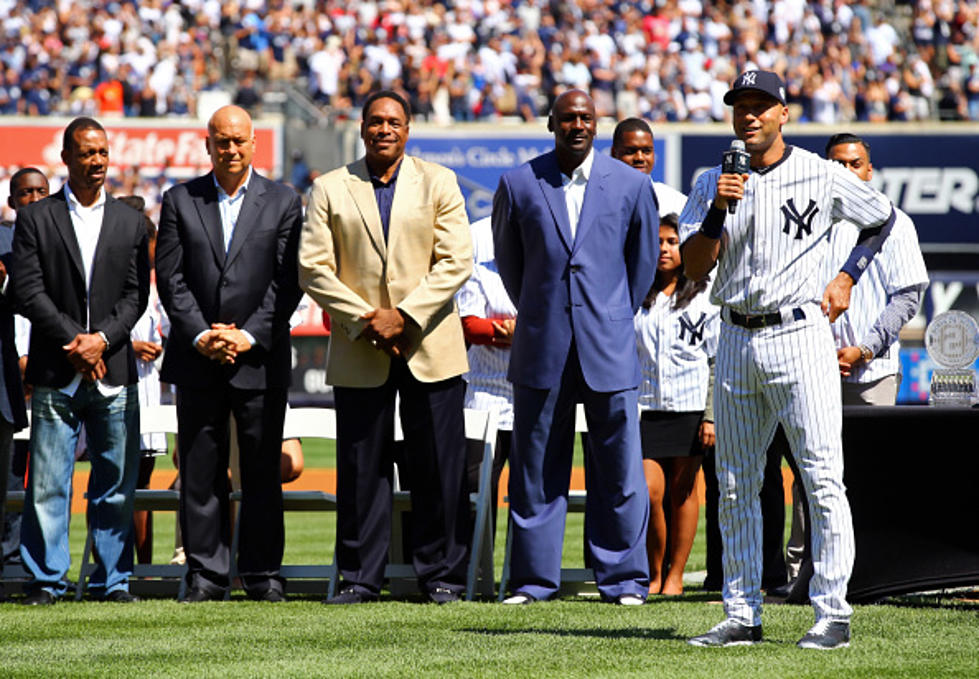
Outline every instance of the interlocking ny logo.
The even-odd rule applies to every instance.
[[[706,313],[702,311],[699,318],[696,322],[692,322],[688,314],[685,311],[679,320],[680,326],[680,334],[679,339],[683,341],[688,330],[691,336],[688,341],[691,346],[693,346],[700,342],[702,342],[705,328]]]
[[[804,212],[800,214],[794,204],[794,200],[790,198],[785,205],[780,208],[785,218],[785,223],[783,229],[783,234],[789,234],[793,222],[797,227],[797,231],[794,238],[798,240],[802,239],[803,231],[808,235],[812,234],[811,226],[814,217],[819,211],[814,200],[810,199],[809,203]]]
[[[755,86],[756,82],[757,72],[747,72],[743,74],[741,81],[741,86]]]

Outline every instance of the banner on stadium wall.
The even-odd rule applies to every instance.
[[[144,174],[157,174],[165,168],[170,177],[184,179],[206,173],[212,168],[205,148],[206,128],[203,123],[173,125],[168,121],[135,124],[128,119],[100,121],[106,129],[109,140],[110,171],[138,166]],[[55,122],[21,123],[0,124],[0,147],[3,151],[3,164],[8,167],[34,166],[43,169],[50,168],[57,176],[66,174],[61,157],[63,131],[70,119]],[[280,125],[255,123],[256,144],[253,166],[264,175],[275,178],[281,175],[282,161],[282,137]]]
[[[956,134],[931,131],[927,133],[887,134],[860,133],[871,146],[871,159],[875,169],[872,184],[887,195],[894,204],[909,214],[915,224],[923,251],[979,251],[979,136],[972,134]],[[696,178],[704,170],[719,164],[722,153],[728,146],[731,136],[685,134],[682,138],[682,191],[689,193]],[[829,133],[809,134],[786,129],[786,142],[822,155]]]
[[[449,167],[455,172],[465,199],[467,212],[471,222],[490,215],[492,210],[492,200],[502,174],[554,148],[554,137],[544,134],[537,136],[508,136],[485,133],[468,137],[412,133],[405,150],[408,154]],[[608,153],[611,146],[611,132],[606,140],[595,142],[596,152]],[[664,181],[664,163],[658,161],[652,176],[655,181]],[[657,137],[653,144],[658,159],[662,159],[665,151],[665,142]]]

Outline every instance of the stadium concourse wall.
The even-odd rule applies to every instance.
[[[788,142],[821,154],[829,136],[846,130],[860,135],[870,142],[875,170],[873,183],[914,220],[932,281],[921,311],[902,334],[901,358],[904,378],[898,400],[903,403],[925,402],[933,364],[920,343],[928,322],[943,310],[958,309],[979,317],[979,123],[795,125],[791,123],[784,130]],[[448,166],[456,172],[471,220],[490,214],[493,194],[502,173],[554,147],[543,118],[533,123],[462,124],[444,127],[418,122],[412,125],[406,152]],[[109,133],[111,173],[134,165],[150,177],[163,171],[176,180],[207,172],[210,163],[204,148],[204,122],[191,119],[120,119],[102,119]],[[292,116],[257,118],[255,167],[274,179],[289,175],[293,152],[301,151],[314,172],[326,172],[361,155],[357,121],[341,121],[325,127],[308,125]],[[700,172],[716,164],[733,137],[729,124],[670,124],[653,126],[657,161],[653,177],[688,193]],[[71,118],[0,118],[0,164],[7,168],[35,165],[64,174],[60,158],[61,132]],[[302,312],[302,323],[294,329],[294,392],[298,397],[330,398],[323,374],[326,346],[320,311],[312,304]],[[610,147],[614,123],[601,123],[596,138],[596,149],[606,153]]]

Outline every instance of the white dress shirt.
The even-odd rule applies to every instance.
[[[89,206],[83,206],[71,190],[68,182],[63,186],[75,235],[82,259],[87,297],[91,287],[91,277],[95,254],[102,226],[106,201],[105,187],[101,187],[95,202]],[[122,391],[123,386],[107,386],[100,379],[97,383],[98,391],[104,396],[114,396]],[[82,373],[76,373],[74,379],[60,391],[69,396],[73,396],[82,380]],[[91,331],[88,307],[86,313],[86,329]]]
[[[571,176],[561,175],[563,191],[567,208],[572,240],[575,238],[577,227],[581,212],[587,183],[590,176],[594,157],[594,149],[591,149],[585,159],[578,167],[574,169]]]

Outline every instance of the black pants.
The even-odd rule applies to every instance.
[[[469,534],[469,500],[466,491],[466,447],[463,408],[465,386],[460,376],[429,384],[414,379],[403,359],[393,359],[388,380],[377,388],[334,387],[337,416],[337,563],[343,583],[376,594],[381,588],[389,549],[391,513],[395,396],[399,394],[405,461],[402,476],[411,493],[412,562],[421,588],[428,592],[439,586],[462,592],[465,583]]]
[[[179,387],[177,393],[179,471],[181,484],[180,521],[188,567],[187,585],[213,594],[228,587],[231,535],[228,470],[229,460],[229,419],[233,412],[237,426],[242,490],[239,533],[238,570],[245,588],[251,594],[259,595],[269,588],[282,592],[285,585],[278,574],[284,550],[284,532],[280,468],[282,435],[287,395],[286,387],[261,390],[240,390],[225,384],[218,387],[202,389]]]

